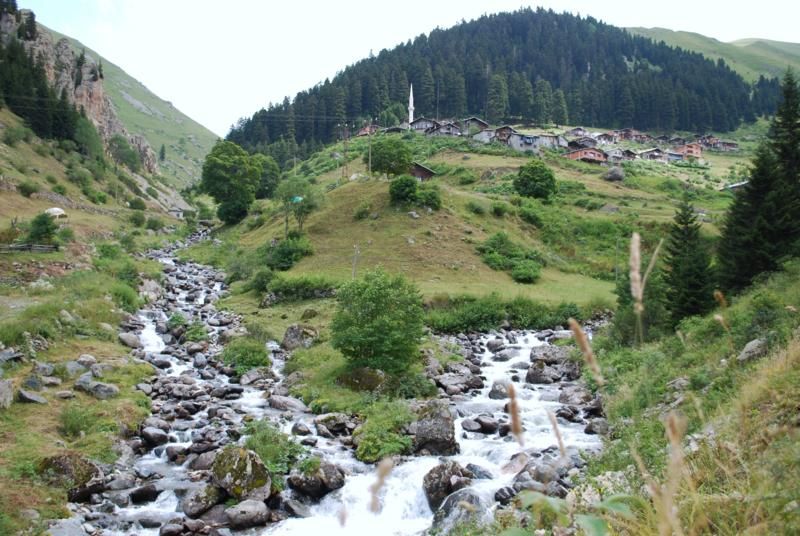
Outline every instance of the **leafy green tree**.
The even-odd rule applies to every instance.
[[[495,123],[503,119],[508,112],[509,106],[509,101],[508,88],[505,76],[500,74],[494,74],[491,78],[489,83],[487,105],[487,120]]]
[[[390,176],[408,173],[412,158],[412,153],[410,148],[406,142],[399,138],[394,136],[380,137],[373,141],[372,146],[372,166],[373,170]],[[366,164],[368,160],[368,155],[365,154],[364,159]]]
[[[260,171],[260,176],[255,195],[257,199],[271,198],[274,194],[280,178],[280,169],[275,159],[269,156],[258,153],[252,156]]]
[[[667,286],[666,305],[670,313],[673,325],[677,325],[684,317],[706,313],[713,304],[713,285],[710,267],[710,256],[700,236],[700,224],[686,193],[676,212],[666,245],[666,265],[665,282]]]
[[[733,203],[727,212],[718,249],[718,261],[720,278],[723,288],[730,290],[739,290],[750,284],[754,277],[764,272],[777,270],[784,259],[800,253],[800,89],[790,69],[782,80],[783,100],[773,121],[767,140],[760,145],[752,162],[750,178],[742,190],[737,193]]]
[[[302,232],[304,222],[313,211],[319,208],[320,202],[319,195],[309,181],[297,177],[293,177],[279,183],[274,196],[280,201],[285,221],[285,236],[288,237],[288,224],[290,215],[294,216],[298,224],[298,229]]]
[[[77,119],[74,137],[81,153],[92,159],[102,158],[104,154],[104,147],[101,139],[95,127],[86,117],[81,116]]]
[[[118,134],[112,137],[109,141],[108,146],[113,159],[118,163],[127,166],[131,171],[138,172],[141,168],[142,163],[139,153],[130,144],[126,138]]]
[[[403,175],[392,180],[389,187],[390,199],[392,204],[401,205],[411,204],[417,201],[418,182],[416,178],[408,175]]]
[[[33,244],[48,244],[52,242],[58,229],[55,219],[46,213],[42,213],[34,217],[31,222],[28,237],[28,241]]]
[[[331,326],[332,335],[331,342],[355,367],[370,367],[393,373],[405,371],[418,355],[420,339],[423,334],[423,312],[421,295],[416,287],[399,275],[392,276],[379,269],[368,273],[361,279],[355,280],[343,286],[336,295],[338,304]]]
[[[248,209],[255,199],[255,192],[259,177],[260,170],[248,153],[233,142],[219,140],[206,158],[203,167],[200,186],[202,190],[212,196],[218,204],[217,214],[222,221],[228,224],[236,223],[242,220],[247,214]]]
[[[517,177],[515,177],[513,182],[515,190],[522,196],[536,198],[547,199],[555,193],[557,188],[555,176],[552,170],[541,160],[534,159],[520,168]]]

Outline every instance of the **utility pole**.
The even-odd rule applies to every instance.
[[[344,136],[345,136],[344,141],[344,174],[343,179],[347,180],[349,172],[348,169],[348,161],[347,157],[348,141],[349,136],[348,125],[349,124],[345,123]]]
[[[368,131],[368,173],[371,178],[372,172],[372,164],[371,145],[371,141],[372,125],[371,123],[367,125]]]
[[[358,244],[354,244],[354,251],[352,269],[352,279],[354,280],[356,277],[357,264],[360,256],[360,248]]]

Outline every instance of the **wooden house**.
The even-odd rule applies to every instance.
[[[599,144],[607,144],[616,143],[618,140],[618,136],[613,132],[600,133],[596,138]]]
[[[360,129],[356,135],[356,137],[361,137],[371,135],[376,133],[379,129],[378,125],[371,124],[364,127]]]
[[[616,148],[612,148],[605,151],[606,156],[608,162],[618,163],[623,161],[627,161],[634,160],[637,156],[635,152],[629,149]]]
[[[413,161],[409,169],[409,174],[421,181],[425,181],[433,177],[436,173],[431,169],[424,165]]]
[[[671,145],[681,146],[679,145],[684,145],[688,142],[685,138],[681,137],[674,137],[668,140]]]
[[[684,156],[682,153],[669,151],[665,154],[668,162],[682,161],[684,160]]]
[[[568,142],[568,147],[573,150],[583,148],[590,148],[597,147],[598,141],[590,136],[584,136]]]
[[[517,132],[514,128],[508,125],[504,125],[495,129],[495,137],[496,141],[506,144],[511,134],[516,134]]]
[[[595,148],[584,148],[568,152],[564,156],[572,160],[578,160],[591,163],[603,163],[607,161],[607,158],[604,152]]]
[[[565,136],[580,138],[584,137],[589,136],[589,132],[584,128],[579,126],[572,129],[564,133]]]
[[[495,140],[495,131],[492,129],[485,129],[473,135],[472,138],[474,140],[483,143],[489,143]]]
[[[698,159],[702,158],[702,146],[698,143],[688,143],[675,148],[674,152],[682,154],[686,158],[694,158]]]
[[[410,129],[414,131],[421,132],[425,132],[431,129],[440,125],[441,124],[437,121],[423,117],[419,117],[410,123]]]
[[[426,133],[427,135],[436,136],[462,136],[462,129],[457,125],[453,123],[444,123],[427,130]]]
[[[509,135],[507,141],[508,146],[518,151],[527,152],[531,152],[536,151],[538,146],[536,142],[537,140],[537,136],[531,135],[527,135],[514,132]]]
[[[739,151],[739,146],[737,142],[725,140],[721,140],[719,145],[719,149],[726,151]]]
[[[665,152],[658,148],[650,148],[642,151],[638,153],[638,157],[642,159],[656,161],[666,161],[666,157]]]
[[[473,116],[464,119],[460,121],[460,125],[463,131],[468,132],[475,130],[476,131],[481,131],[489,128],[489,123],[477,117]]]

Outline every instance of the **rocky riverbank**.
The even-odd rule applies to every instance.
[[[148,284],[149,306],[122,324],[118,339],[131,349],[131,356],[153,366],[154,378],[136,387],[150,398],[152,415],[119,447],[122,454],[116,464],[104,467],[76,457],[49,460],[58,473],[73,477],[69,497],[73,518],[56,523],[50,530],[56,536],[82,536],[86,534],[211,535],[252,528],[272,534],[308,534],[318,531],[369,532],[379,522],[397,534],[417,534],[434,525],[446,531],[455,522],[477,514],[488,520],[496,508],[507,506],[520,491],[529,489],[564,497],[584,463],[579,452],[599,448],[599,435],[607,430],[599,400],[577,382],[581,369],[564,348],[549,343],[569,335],[563,329],[531,332],[502,331],[445,338],[439,342],[457,350],[462,358],[442,365],[428,355],[426,373],[439,389],[438,399],[409,402],[416,418],[405,431],[410,437],[413,455],[396,459],[394,468],[379,493],[380,513],[372,512],[370,487],[376,479],[376,467],[355,460],[353,450],[358,444],[359,417],[337,413],[313,416],[303,402],[290,396],[290,386],[303,381],[301,375],[282,376],[282,367],[291,354],[275,342],[268,345],[273,367],[252,370],[240,377],[219,359],[225,344],[247,333],[239,316],[217,310],[214,303],[225,291],[224,274],[211,268],[175,259],[178,244],[147,255],[163,264],[164,276],[160,288]],[[284,475],[270,473],[256,453],[243,448],[247,422],[267,419],[321,459],[317,467]],[[523,428],[523,447],[511,436],[508,409],[508,384],[516,383]],[[290,348],[311,343],[316,332],[302,327],[291,327],[283,343]],[[187,326],[169,321],[178,313],[205,328],[207,340],[187,340]],[[566,456],[560,456],[547,411],[556,413],[567,449]],[[103,391],[97,380],[86,377],[87,389]]]

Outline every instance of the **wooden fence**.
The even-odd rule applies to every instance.
[[[22,244],[0,244],[0,253],[28,252],[39,253],[50,253],[59,251],[59,246],[55,245]]]

